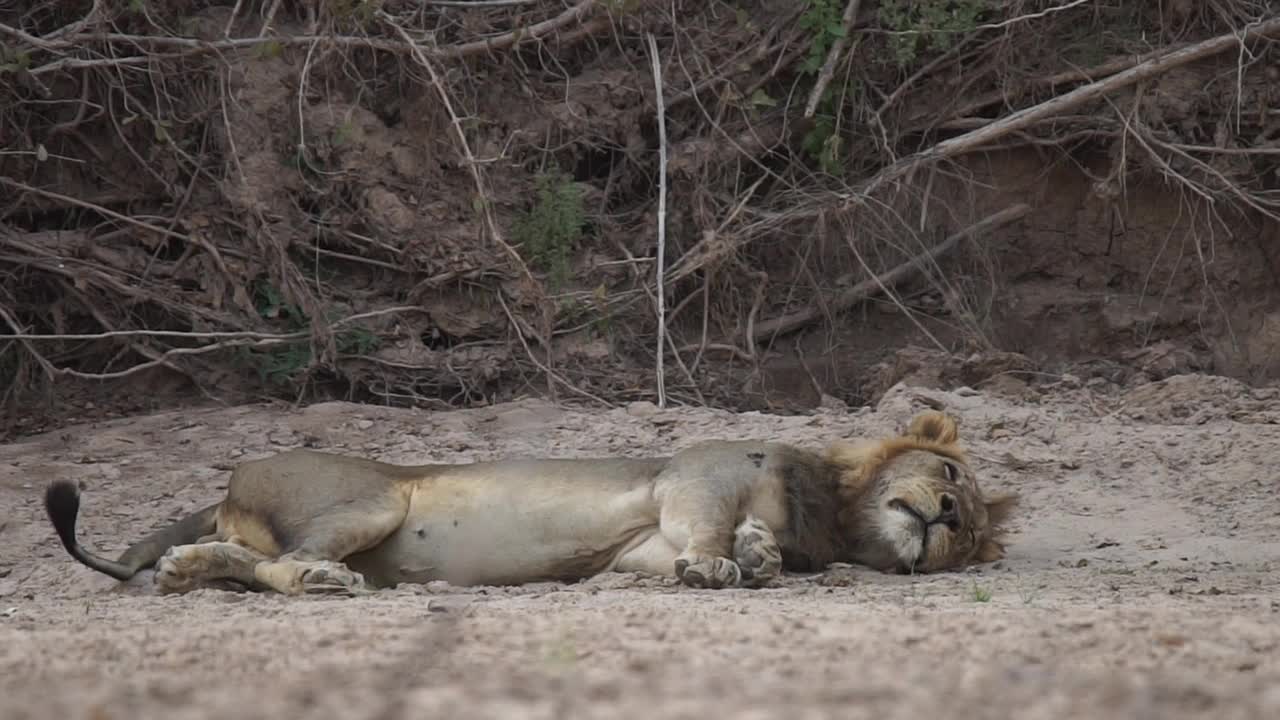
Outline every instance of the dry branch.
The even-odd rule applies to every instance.
[[[822,95],[834,76],[835,69],[847,43],[858,13],[860,0],[849,0],[842,17],[842,26],[843,34],[833,42],[813,88],[810,93],[804,112],[803,117],[807,119],[814,116]]]
[[[854,192],[841,195],[847,204],[855,204],[881,187],[905,176],[925,164],[971,152],[1008,134],[1022,130],[1040,121],[1080,106],[1121,88],[1148,80],[1178,67],[1222,52],[1251,40],[1280,32],[1280,16],[1250,26],[1237,33],[1226,34],[1170,52],[1163,53],[1129,69],[992,122],[986,126],[941,142],[925,150],[906,157],[888,166],[872,178],[860,184]]]
[[[1017,204],[1004,209],[950,236],[933,248],[877,276],[856,284],[822,303],[814,303],[804,309],[757,324],[751,334],[752,341],[761,341],[777,334],[784,334],[804,326],[822,317],[822,306],[831,312],[840,312],[897,284],[923,267],[924,263],[932,261],[951,250],[962,241],[1011,223],[1027,215],[1031,208],[1024,204]]]
[[[1139,55],[1118,57],[1088,68],[1067,70],[1021,83],[1015,83],[1014,88],[1001,88],[981,95],[950,112],[951,118],[963,118],[998,103],[1011,101],[1011,96],[1020,95],[1035,89],[1052,89],[1062,85],[1079,82],[1095,82],[1187,46],[1186,44],[1178,44]],[[914,132],[931,126],[939,118],[932,112],[929,117],[900,130],[900,132]],[[882,113],[889,103],[887,101],[878,112]]]
[[[130,45],[142,47],[177,49],[181,51],[168,57],[188,56],[255,47],[270,43],[278,46],[317,45],[350,48],[366,48],[401,54],[421,54],[436,60],[459,59],[505,49],[539,40],[581,19],[593,9],[596,0],[582,0],[552,18],[493,37],[449,46],[424,46],[406,36],[400,41],[365,36],[331,35],[263,35],[245,38],[230,38],[214,41],[191,38],[113,33],[74,33],[52,41],[35,37],[9,26],[0,24],[0,35],[7,35],[46,52],[66,52],[93,42]],[[30,70],[32,76],[66,69],[133,62],[149,63],[154,57],[121,57],[89,59],[65,57],[39,66]]]
[[[665,289],[664,276],[665,269],[667,177],[667,147],[666,124],[661,65],[656,40],[652,33],[647,33],[647,41],[651,58],[653,78],[655,85],[656,117],[659,131],[659,193],[657,215],[657,265],[656,269],[658,340],[656,365],[658,408],[666,408],[666,396],[664,363],[666,336]]]

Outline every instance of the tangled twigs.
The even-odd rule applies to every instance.
[[[519,322],[511,311],[500,291],[496,296],[500,305],[508,319],[526,353],[530,360],[552,380],[559,383],[574,393],[611,408],[615,405],[579,387],[562,377],[549,366],[540,362],[529,346]]]
[[[20,342],[27,352],[45,372],[47,377],[53,379],[58,373],[58,369],[40,353],[36,350],[29,339],[24,339],[25,334],[22,327],[17,321],[4,307],[0,306],[0,318],[12,329],[14,334],[6,337],[10,339],[15,339]]]
[[[951,250],[963,240],[981,235],[1011,223],[1027,215],[1031,208],[1024,204],[1017,204],[1004,209],[952,235],[931,249],[877,276],[856,284],[822,303],[813,303],[801,310],[757,324],[748,333],[752,341],[761,341],[777,334],[786,334],[821,318],[824,305],[830,313],[842,311],[895,285],[921,268],[924,263],[931,262]]]
[[[83,379],[102,380],[123,378],[157,366],[170,366],[175,357],[200,355],[235,347],[266,348],[306,341],[311,334],[307,331],[277,334],[244,332],[208,333],[161,331],[115,331],[87,334],[35,334],[25,333],[15,319],[0,307],[0,317],[15,331],[10,334],[0,334],[0,340],[7,339],[20,341],[49,377],[68,376]],[[171,348],[162,352],[152,351],[145,353],[151,360],[119,371],[104,373],[92,373],[56,366],[34,349],[33,341],[105,339],[103,338],[129,338],[141,336],[197,338],[195,339],[222,338],[218,342],[192,347]],[[411,312],[426,312],[419,306],[400,306],[348,316],[332,323],[331,327],[336,328],[364,319],[391,314]]]
[[[55,51],[63,49],[67,47],[65,42],[46,40],[29,34],[19,29],[0,23],[0,35],[8,36],[18,41],[46,51]]]
[[[494,241],[510,256],[527,280],[530,288],[538,297],[538,305],[543,317],[544,337],[550,338],[552,322],[545,294],[521,256],[504,238],[501,230],[493,215],[491,195],[488,191],[481,168],[472,151],[460,118],[454,109],[450,95],[434,65],[407,33],[386,11],[379,11],[379,17],[393,28],[412,48],[415,61],[427,71],[434,86],[449,115],[468,169],[478,192],[477,200],[487,230]],[[547,373],[548,389],[554,393],[554,374],[548,366],[544,366]],[[535,364],[543,365],[535,359]],[[521,333],[522,344],[524,339]]]
[[[491,196],[487,189],[479,164],[471,150],[462,122],[453,107],[451,97],[433,64],[420,47],[392,17],[383,11],[379,11],[379,16],[393,28],[410,47],[416,62],[426,70],[449,115],[468,169],[477,188],[478,197],[486,227],[494,241],[506,251],[534,288],[541,288],[517,251],[504,240],[502,232],[493,216],[491,204]]]
[[[90,210],[110,218],[171,238],[180,240],[190,245],[204,249],[220,272],[225,276],[231,276],[219,250],[214,245],[198,235],[188,235],[116,212],[100,205],[55,192],[39,188],[0,175],[0,185],[5,185],[21,191],[38,195],[70,205]]]
[[[1037,105],[1016,112],[982,127],[938,143],[925,150],[906,157],[890,165],[871,178],[859,184],[854,192],[840,194],[846,208],[860,203],[865,196],[907,175],[922,165],[957,156],[975,150],[1009,134],[1025,129],[1042,120],[1064,113],[1117,90],[1155,77],[1179,66],[1217,54],[1255,39],[1280,33],[1280,16],[1248,26],[1237,33],[1224,34],[1171,52],[1163,53],[1127,70],[1081,87]],[[820,212],[822,208],[813,207],[811,216]]]
[[[43,51],[61,55],[89,43],[106,43],[180,51],[169,57],[186,56],[257,47],[269,43],[279,46],[317,44],[349,48],[366,48],[395,53],[407,53],[439,60],[464,58],[510,48],[542,39],[582,19],[595,7],[596,0],[581,1],[552,18],[493,37],[449,46],[425,48],[414,40],[392,19],[391,23],[400,33],[402,41],[365,36],[336,35],[276,35],[264,33],[254,37],[230,38],[214,41],[168,36],[109,33],[90,33],[79,30],[62,34],[51,40],[33,36],[17,28],[0,23],[0,33]],[[151,62],[155,57],[118,57],[87,59],[65,56],[59,59],[31,69],[29,74],[36,75],[77,67]],[[378,11],[384,19],[391,19],[384,11]]]

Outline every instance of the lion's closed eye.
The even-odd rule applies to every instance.
[[[954,484],[958,482],[959,474],[959,470],[952,462],[943,462],[944,473],[947,481]]]

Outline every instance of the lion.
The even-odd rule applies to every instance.
[[[90,553],[75,538],[81,491],[72,480],[56,480],[46,488],[44,507],[64,547],[77,561],[123,582],[153,566],[156,589],[168,593],[227,586],[288,594],[353,593],[441,579],[453,585],[516,585],[537,581],[577,581],[611,571],[674,577],[683,585],[701,588],[760,588],[787,572],[821,571],[834,561],[859,564],[885,572],[926,573],[1003,558],[1005,525],[1019,497],[1015,493],[983,494],[961,446],[954,418],[930,410],[914,417],[904,433],[877,441],[833,442],[822,453],[772,441],[716,440],[703,442],[667,457],[540,458],[406,466],[300,448],[240,464],[232,472],[225,498],[137,541],[114,562]]]

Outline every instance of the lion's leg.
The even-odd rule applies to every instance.
[[[731,557],[734,541],[734,517],[737,511],[737,502],[717,495],[716,489],[703,483],[673,478],[674,482],[663,494],[659,520],[660,532],[674,546],[683,549],[674,561],[674,574],[686,585],[711,588],[734,587],[741,585],[742,575],[739,566]]]
[[[401,526],[408,511],[408,497],[394,495],[364,502],[340,511],[329,512],[311,520],[297,535],[298,540],[277,559],[259,564],[254,570],[257,581],[285,594],[347,592],[370,589],[362,575],[348,568],[342,561],[348,556],[370,549],[383,541]]]
[[[306,594],[355,593],[370,589],[361,574],[349,569],[344,563],[324,560],[302,561],[286,557],[262,563],[255,567],[254,577],[257,583],[284,594]]]
[[[255,580],[255,569],[266,557],[238,543],[217,541],[175,546],[170,548],[156,564],[155,583],[160,591],[166,593],[181,593],[208,586],[219,581],[231,580],[250,588],[260,588],[261,584]]]
[[[742,578],[741,584],[746,587],[763,587],[781,574],[783,563],[781,549],[776,537],[768,525],[758,518],[750,515],[736,528],[734,536],[733,557],[740,569]]]

